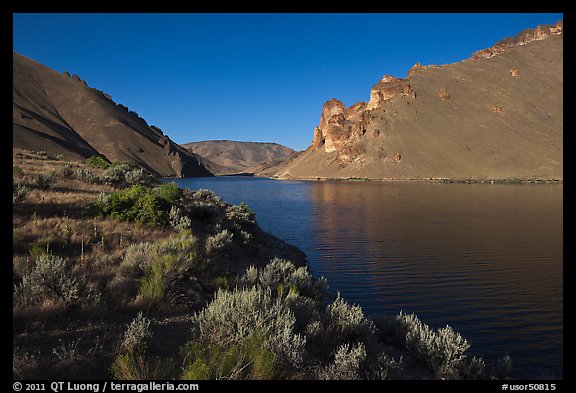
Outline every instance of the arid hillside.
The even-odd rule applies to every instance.
[[[45,152],[52,156],[60,155],[72,160],[78,160],[100,154],[110,161],[125,161],[136,164],[157,175],[181,177],[196,176],[211,176],[211,173],[202,166],[194,155],[172,141],[157,127],[151,126],[135,112],[120,104],[116,104],[109,95],[90,87],[76,75],[71,76],[53,70],[33,60],[13,52],[13,148]]]
[[[551,26],[541,26],[521,32],[516,37],[504,39],[490,48],[477,51],[469,59],[441,66],[415,64],[404,79],[386,75],[371,88],[369,101],[356,103],[348,108],[339,100],[333,98],[324,104],[319,125],[314,131],[313,142],[304,153],[278,166],[266,169],[259,174],[284,178],[350,178],[393,179],[563,179],[563,21]]]
[[[242,142],[223,140],[209,140],[211,141],[192,142],[181,145],[196,155],[203,157],[202,161],[207,168],[212,172],[216,174],[225,174],[252,173],[265,163],[284,160],[291,156],[295,151],[285,146],[274,143]]]

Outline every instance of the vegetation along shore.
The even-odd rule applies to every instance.
[[[346,302],[323,278],[312,278],[302,251],[261,230],[250,206],[228,204],[209,190],[183,190],[170,183],[163,183],[146,171],[126,163],[111,163],[96,155],[82,162],[69,162],[63,156],[53,157],[43,152],[19,150],[13,153],[13,378],[24,379],[340,379],[505,379],[510,375],[511,361],[506,355],[494,363],[469,355],[470,343],[450,326],[435,330],[413,315],[366,316],[359,306]]]

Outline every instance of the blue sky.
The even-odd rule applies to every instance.
[[[213,139],[223,139],[280,143],[298,150],[306,148],[312,140],[314,127],[318,125],[323,102],[336,97],[348,106],[369,98],[370,88],[385,74],[403,77],[414,63],[444,64],[467,59],[474,51],[491,46],[501,39],[540,24],[552,24],[563,18],[562,14],[286,14],[164,14],[13,14],[13,50],[58,71],[76,73],[89,85],[110,94],[114,100],[137,112],[151,124],[158,126],[177,143]]]

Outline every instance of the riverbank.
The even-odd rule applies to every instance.
[[[13,172],[13,378],[21,379],[368,379],[505,378],[508,364],[490,366],[467,355],[469,343],[451,328],[432,330],[415,316],[402,314],[373,319],[366,317],[360,308],[339,297],[328,300],[324,279],[313,279],[306,265],[306,257],[300,250],[261,230],[249,206],[227,204],[210,190],[182,190],[170,184],[162,184],[140,169],[124,164],[105,165],[95,159],[86,163],[68,162],[37,152],[15,154]]]
[[[440,183],[461,184],[563,184],[563,179],[550,179],[528,178],[487,179],[463,179],[441,178],[409,178],[405,179],[387,178],[350,177],[327,177],[309,176],[305,177],[277,176],[260,176],[256,174],[254,176],[267,178],[277,180],[306,181],[348,181],[371,182],[406,182],[410,183],[415,182]]]

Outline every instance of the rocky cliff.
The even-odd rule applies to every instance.
[[[13,53],[13,149],[41,150],[53,156],[62,155],[70,159],[77,160],[100,154],[111,161],[126,161],[134,163],[157,175],[171,177],[212,176],[193,154],[175,143],[157,127],[151,126],[135,112],[120,104],[116,104],[110,96],[99,90],[90,87],[77,75],[62,74],[17,53]]]
[[[362,177],[388,179],[454,178],[463,179],[505,179],[514,177],[563,179],[563,111],[563,21],[551,26],[541,26],[521,32],[516,37],[504,39],[490,48],[474,52],[470,58],[457,63],[440,66],[416,64],[409,70],[406,79],[386,75],[371,88],[369,102],[360,102],[347,108],[341,101],[333,98],[324,104],[319,125],[315,129],[312,143],[304,153],[275,169],[274,175],[281,177]]]

